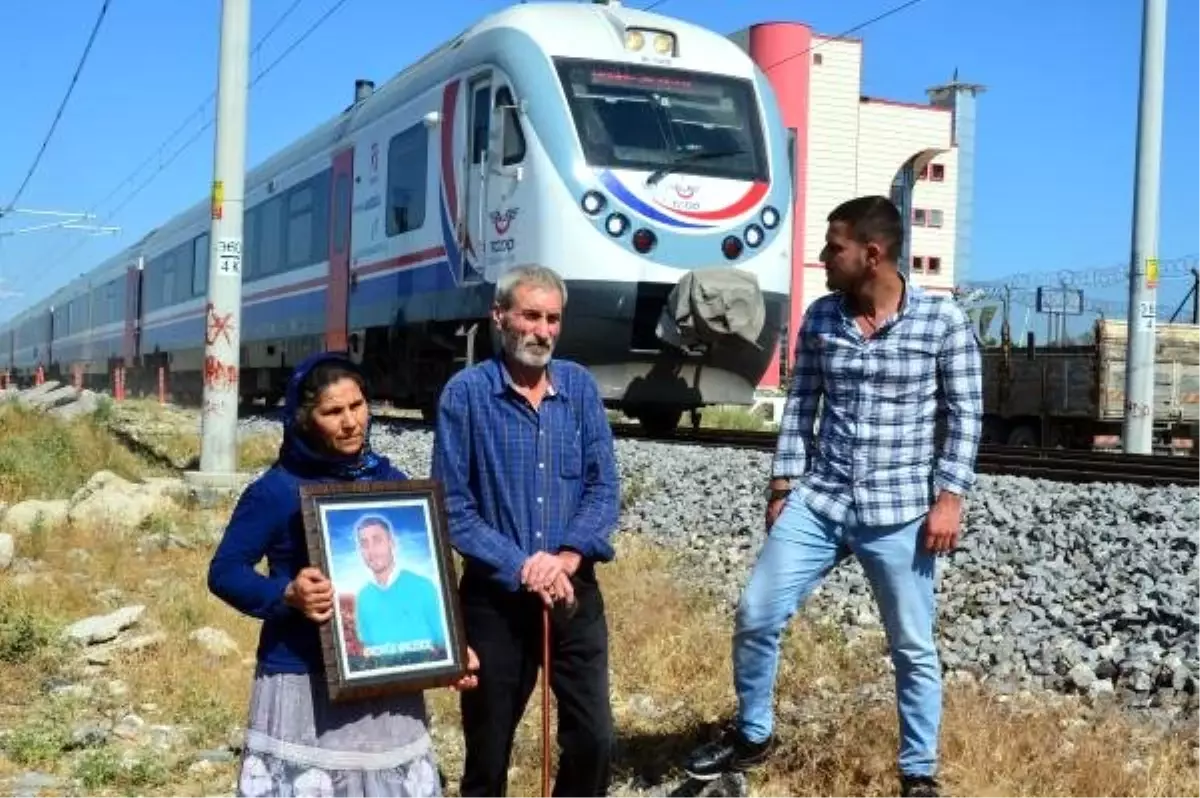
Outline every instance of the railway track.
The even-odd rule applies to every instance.
[[[1101,482],[1116,482],[1149,486],[1177,485],[1200,486],[1200,461],[1195,457],[1144,455],[1078,450],[1046,449],[983,445],[977,457],[976,466],[979,473],[995,475],[1004,474],[1076,483]],[[706,446],[742,448],[773,452],[777,437],[774,431],[727,430],[679,428],[671,437],[651,436],[634,424],[612,424],[616,437]]]

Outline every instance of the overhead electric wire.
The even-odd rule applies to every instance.
[[[168,157],[160,162],[157,168],[115,207],[106,213],[103,223],[110,221],[146,188],[215,124],[215,116],[211,117]],[[186,129],[196,115],[201,113],[216,96],[215,89],[200,105],[187,116],[182,124],[112,190],[103,199],[92,205],[87,213],[91,213],[117,194],[125,186],[138,176],[146,166],[163,153],[167,145]],[[348,1],[338,0],[298,37],[289,44],[279,56],[257,73],[247,87],[252,88],[264,78],[338,10]],[[278,17],[273,25],[257,42],[251,52],[252,57],[258,53],[265,43],[304,0],[293,0],[292,4]],[[57,262],[65,260],[77,252],[86,243],[85,239],[78,242],[64,253],[49,259]]]
[[[11,211],[15,206],[24,192],[37,169],[59,123],[88,58],[100,28],[106,16],[111,0],[103,0],[99,13],[93,25],[84,49],[67,89],[59,105],[50,127],[43,140],[39,149],[20,186],[12,199],[4,210]]]

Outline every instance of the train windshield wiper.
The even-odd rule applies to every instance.
[[[670,164],[660,168],[647,177],[646,186],[654,185],[670,172],[677,171],[683,166],[700,161],[714,158],[734,156],[745,154],[745,150],[739,148],[722,150],[706,150],[679,156]]]

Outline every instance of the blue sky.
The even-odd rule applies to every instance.
[[[1004,0],[924,0],[858,33],[866,41],[862,93],[904,101],[925,102],[925,88],[946,80],[957,67],[961,78],[988,85],[979,105],[973,280],[992,280],[1007,274],[1110,267],[1127,259],[1130,246],[1141,10],[1140,0]],[[196,113],[215,86],[220,0],[111,0],[110,10],[57,132],[19,206],[78,211],[95,207],[192,115],[184,129],[146,169],[95,209],[103,220],[196,132],[212,113],[212,102]],[[480,17],[509,3],[493,0],[423,3],[406,0],[342,0],[339,8],[251,91],[247,159],[253,165],[349,104],[355,78],[368,77],[379,84]],[[102,0],[0,3],[0,69],[5,123],[0,129],[0,205],[9,202],[42,141],[89,33]],[[123,227],[119,236],[89,238],[61,232],[0,238],[0,277],[24,296],[0,300],[0,319],[8,316],[130,243],[165,218],[204,197],[212,174],[212,131],[210,127],[108,222]],[[1160,249],[1163,258],[1196,255],[1198,248],[1198,12],[1196,3],[1170,0],[1168,23]],[[780,0],[666,0],[656,9],[727,34],[760,20],[799,20],[824,33],[839,33],[899,4],[897,0],[797,3]],[[252,75],[271,63],[339,0],[300,0],[251,62]],[[253,0],[252,41],[258,40],[295,0]],[[1188,281],[1165,281],[1159,303],[1181,300]],[[0,232],[33,223],[21,218],[0,221]],[[1125,292],[1117,286],[1099,297],[1121,299]]]

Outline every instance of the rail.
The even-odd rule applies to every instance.
[[[1019,476],[1074,483],[1106,482],[1154,486],[1176,485],[1200,487],[1200,460],[1195,456],[1139,455],[1081,450],[1042,449],[993,445],[982,445],[977,456],[976,467],[979,474]],[[669,436],[649,435],[636,424],[612,424],[616,437],[705,446],[740,448],[773,452],[777,438],[776,431],[750,430],[693,429],[681,427]]]

